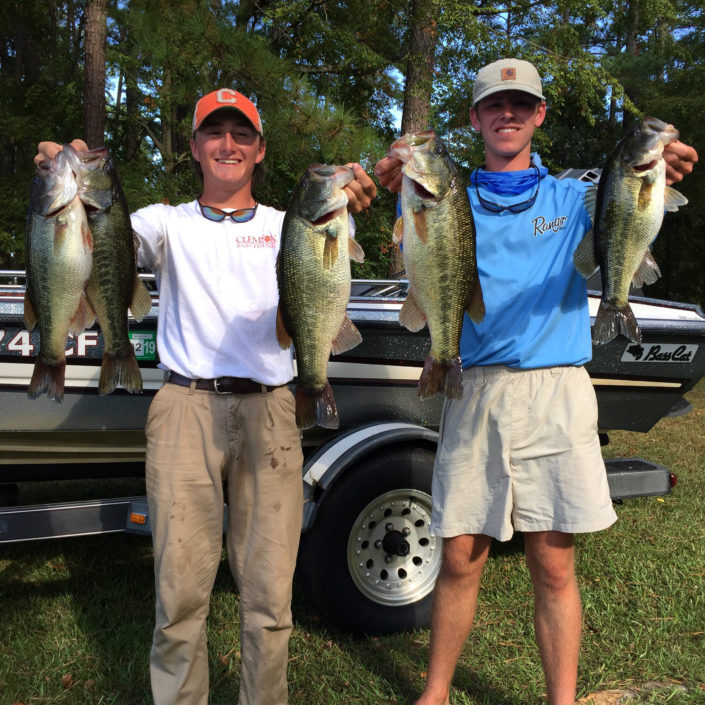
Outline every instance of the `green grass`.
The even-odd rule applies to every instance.
[[[634,691],[633,704],[691,705],[705,701],[705,381],[688,396],[695,410],[685,417],[663,420],[648,434],[613,433],[605,456],[642,457],[667,466],[678,476],[678,484],[669,497],[631,500],[616,508],[620,519],[609,531],[577,538],[578,569],[584,608],[584,624],[579,681],[579,697],[614,689]],[[139,705],[150,702],[148,664],[153,616],[152,556],[149,538],[119,535],[0,546],[0,638],[0,705],[92,704]],[[376,638],[353,638],[324,624],[296,587],[294,605],[296,624],[290,647],[291,705],[411,704],[422,690],[428,655],[428,630]],[[543,678],[533,639],[531,586],[518,540],[494,548],[486,569],[476,622],[457,669],[451,702],[458,705],[533,705],[543,701]],[[225,561],[219,572],[213,596],[209,628],[212,705],[233,705],[237,700],[239,658],[237,597]],[[47,501],[37,487],[37,501]]]

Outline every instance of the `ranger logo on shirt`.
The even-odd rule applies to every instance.
[[[543,216],[538,216],[531,221],[533,228],[533,237],[537,237],[549,231],[557,232],[565,227],[568,219],[568,216],[558,216],[552,220],[548,220]]]

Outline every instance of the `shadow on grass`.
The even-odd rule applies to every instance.
[[[313,635],[322,641],[331,640],[346,654],[350,661],[358,665],[360,673],[371,673],[388,684],[392,690],[401,699],[392,701],[401,705],[413,704],[422,693],[428,661],[428,629],[419,629],[397,634],[380,636],[360,634],[356,635],[337,628],[321,619],[315,608],[307,598],[299,584],[295,583],[293,606],[295,627]],[[461,664],[457,667],[453,681],[454,690],[465,692],[467,697],[479,703],[491,703],[495,705],[519,705],[517,698],[502,691],[501,684],[491,681],[483,674],[481,661],[477,671]],[[516,534],[510,542],[493,542],[489,560],[523,554],[524,543],[522,534]]]
[[[3,608],[0,612],[0,633],[8,635],[6,645],[15,660],[13,671],[30,673],[30,682],[16,684],[24,690],[17,695],[28,701],[39,696],[39,690],[59,696],[70,688],[82,689],[93,687],[105,703],[129,702],[135,705],[151,702],[148,671],[148,659],[153,619],[153,566],[150,541],[141,537],[122,535],[74,538],[3,546],[0,555],[8,564],[0,573]],[[51,642],[39,649],[31,645],[41,643],[46,632]],[[68,673],[73,684],[68,687],[60,681]],[[54,653],[43,655],[39,651],[55,649]],[[135,644],[143,644],[143,649],[136,651]]]
[[[119,534],[0,546],[0,591],[3,596],[3,608],[0,612],[0,633],[7,635],[8,668],[23,673],[13,681],[13,701],[30,701],[41,693],[79,703],[92,696],[107,704],[128,703],[136,705],[150,704],[149,656],[154,620],[153,556],[150,538]],[[295,586],[293,608],[296,628],[312,635],[314,640],[331,641],[343,656],[346,670],[343,679],[360,674],[373,674],[377,687],[392,695],[390,703],[411,704],[421,694],[428,657],[426,629],[379,638],[370,636],[354,637],[322,621],[307,601],[299,586]],[[226,560],[221,561],[212,596],[219,604],[209,624],[211,705],[237,702],[239,683],[239,635],[238,594]],[[473,700],[501,705],[517,705],[504,691],[501,683],[491,682],[483,673],[483,663],[477,663],[477,670],[460,665],[453,685]],[[524,546],[520,536],[505,544],[494,542],[490,559],[520,553]],[[311,679],[320,669],[333,679],[338,676],[335,662],[315,662],[321,651],[303,657],[310,660]],[[67,695],[60,678],[70,673],[74,683],[75,695]],[[292,686],[292,702],[304,702],[295,682]],[[80,693],[91,680],[95,682],[91,695]],[[300,645],[290,650],[292,659],[301,657]],[[50,633],[50,642],[42,641]]]

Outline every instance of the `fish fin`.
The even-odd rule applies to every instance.
[[[332,269],[337,259],[339,242],[338,244],[338,238],[326,235],[325,239],[323,255],[323,266],[327,269]]]
[[[24,300],[24,321],[27,329],[31,331],[36,325],[38,321],[38,319],[32,303],[28,293],[29,292],[25,291]]]
[[[674,212],[678,210],[680,206],[685,206],[688,202],[686,197],[678,191],[670,186],[665,186],[664,209],[669,212]]]
[[[143,388],[142,376],[133,350],[125,356],[120,357],[104,352],[101,368],[98,389],[100,395],[106,395],[114,391],[119,385],[131,393],[141,393]]]
[[[584,199],[584,205],[593,223],[595,222],[595,218],[597,199],[598,188],[595,184],[591,184],[585,192]]]
[[[596,270],[599,266],[595,256],[594,239],[594,232],[592,229],[587,232],[578,245],[573,255],[573,259],[576,270],[586,279],[590,277]]]
[[[426,212],[423,208],[414,213],[414,218],[416,233],[420,241],[425,244],[428,238],[428,234],[426,218]]]
[[[360,244],[353,238],[349,236],[348,240],[348,244],[350,259],[358,263],[363,264],[365,260],[365,256],[364,251]]]
[[[137,273],[135,273],[134,283],[131,301],[129,306],[130,312],[134,319],[139,322],[151,311],[152,303],[150,294],[146,286]]]
[[[335,429],[339,427],[338,413],[331,386],[327,381],[324,388],[317,390],[307,390],[301,384],[297,384],[296,391],[296,424],[302,430],[307,429],[317,425],[323,428]]]
[[[138,262],[139,251],[141,246],[140,240],[136,232],[132,230],[133,238],[134,262]]]
[[[69,333],[73,335],[78,335],[93,325],[96,319],[96,315],[94,310],[87,299],[85,293],[81,293],[81,295],[77,309],[69,323]]]
[[[483,294],[479,277],[476,274],[473,288],[470,299],[470,303],[466,309],[466,312],[473,322],[480,323],[484,318],[486,311],[484,301]]]
[[[291,346],[293,341],[291,336],[286,327],[281,310],[281,305],[279,305],[277,309],[276,324],[276,336],[279,346],[283,349],[287,349]]]
[[[399,217],[396,221],[393,230],[393,234],[392,239],[393,243],[398,245],[402,243],[403,239],[403,218]]]
[[[88,251],[91,252],[93,251],[93,238],[92,233],[87,224],[82,224],[81,231],[82,238],[85,246]]]
[[[620,334],[636,343],[641,342],[641,332],[629,303],[624,308],[619,308],[601,301],[592,330],[592,341],[596,344],[605,344]]]
[[[445,397],[458,399],[462,397],[463,393],[462,362],[459,356],[452,360],[446,361],[440,361],[430,355],[426,358],[417,388],[419,398],[424,399],[437,393],[445,392]]]
[[[54,225],[54,253],[58,252],[61,248],[65,236],[68,230],[68,224],[59,222],[57,220]]]
[[[427,319],[426,315],[420,307],[416,299],[412,288],[410,287],[406,298],[399,312],[399,323],[404,327],[414,332],[422,329],[426,323]]]
[[[333,341],[331,350],[332,354],[339,354],[355,347],[362,341],[362,337],[359,331],[346,314],[340,329]]]
[[[642,260],[633,277],[632,281],[632,285],[637,288],[641,288],[645,284],[652,284],[656,282],[661,275],[659,267],[650,250],[647,249]]]
[[[50,365],[37,358],[35,361],[32,377],[29,384],[27,394],[29,399],[37,399],[42,393],[47,392],[48,398],[57,403],[61,403],[64,395],[65,367],[65,361]]]

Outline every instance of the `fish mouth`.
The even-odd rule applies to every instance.
[[[324,225],[324,224],[333,220],[341,214],[342,214],[345,209],[343,208],[337,208],[323,214],[314,220],[311,221],[312,224],[316,226]]]
[[[56,216],[67,209],[71,202],[70,202],[56,208],[52,210],[47,211],[44,217],[48,218],[52,218]]]
[[[102,162],[107,159],[109,155],[109,150],[105,147],[101,147],[83,152],[79,152],[71,144],[65,144],[63,149],[74,173],[77,173],[81,168],[90,170],[94,170],[101,167]]]
[[[43,216],[47,218],[52,218],[57,216],[61,213],[68,210],[76,200],[77,196],[73,196],[70,200],[62,204],[58,205],[51,204],[48,211]]]
[[[634,165],[631,167],[633,171],[640,172],[644,172],[655,168],[659,160],[655,159],[646,163]]]
[[[429,191],[422,185],[418,181],[414,181],[414,190],[416,194],[421,198],[425,200],[436,200],[436,195]]]
[[[90,164],[95,161],[99,161],[108,157],[109,153],[108,149],[104,147],[101,147],[82,153],[82,161],[87,164]]]
[[[427,130],[417,133],[408,133],[395,141],[387,150],[387,156],[401,161],[405,163],[411,158],[413,149],[422,146],[436,138],[434,130]]]
[[[329,180],[336,188],[342,188],[354,180],[354,173],[352,167],[334,165],[320,164],[312,164],[309,168],[309,175],[312,180],[324,183]]]

